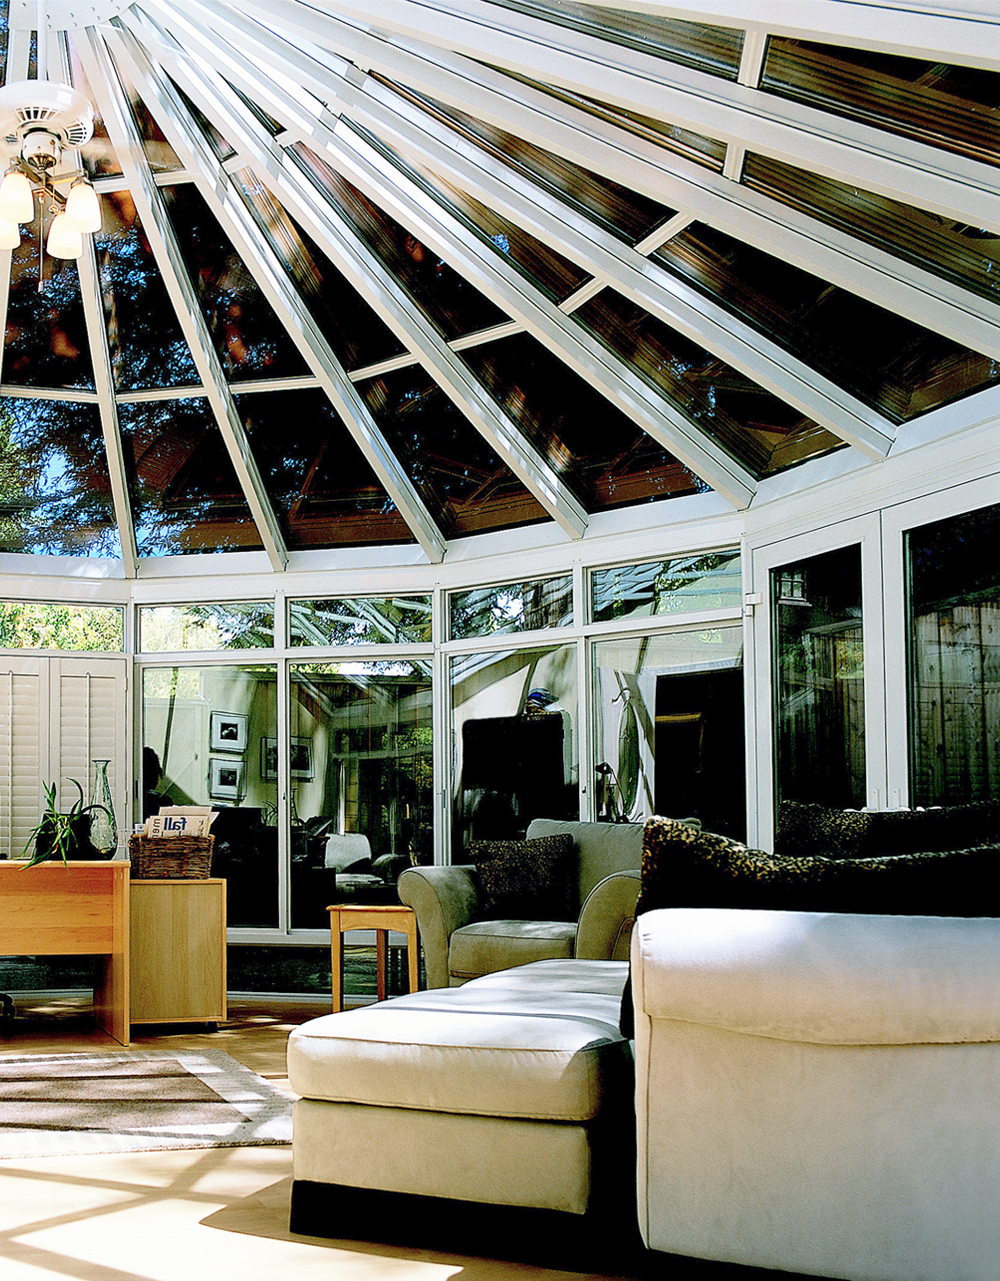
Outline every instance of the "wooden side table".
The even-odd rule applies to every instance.
[[[373,906],[340,904],[329,906],[331,932],[332,1007],[335,1013],[343,1009],[343,933],[352,930],[374,929],[376,933],[377,1000],[385,1000],[387,992],[386,978],[389,930],[406,933],[410,992],[417,992],[419,984],[419,958],[416,916],[412,908],[401,904]]]

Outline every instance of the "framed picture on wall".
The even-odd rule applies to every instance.
[[[291,740],[290,759],[290,774],[293,779],[312,780],[314,775],[313,766],[312,744],[310,739],[294,736]]]
[[[244,776],[245,766],[243,761],[234,761],[229,759],[212,757],[210,761],[209,795],[214,799],[240,801],[244,794]]]
[[[238,753],[245,752],[247,745],[248,716],[244,714],[235,714],[213,711],[210,718],[210,750]]]
[[[278,772],[277,743],[277,738],[262,737],[260,748],[260,773],[262,781],[276,781]]]

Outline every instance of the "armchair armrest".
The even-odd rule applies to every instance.
[[[400,875],[397,886],[400,900],[415,910],[420,939],[423,947],[428,988],[448,987],[449,983],[448,951],[451,933],[475,919],[479,903],[479,881],[475,867],[470,865],[422,866],[406,868]]]
[[[628,960],[630,938],[641,881],[639,871],[627,870],[613,873],[602,879],[589,894],[581,910],[578,922],[575,955],[578,959],[603,960]]]

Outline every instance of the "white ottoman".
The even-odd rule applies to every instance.
[[[618,1030],[621,995],[628,968],[624,962],[546,960],[487,975],[456,988],[436,989],[313,1020],[291,1032],[288,1048],[289,1080],[296,1093],[293,1145],[295,1184],[327,1184],[584,1214],[590,1204],[598,1166],[618,1180],[631,1181],[634,1146],[632,1049]]]

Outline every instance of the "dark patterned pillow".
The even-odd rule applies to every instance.
[[[858,857],[862,856],[873,815],[864,811],[838,809],[818,804],[784,800],[778,806],[774,845],[774,854],[783,855],[821,856],[834,859]]]
[[[854,859],[785,856],[754,850],[716,834],[692,830],[670,819],[655,817],[647,820],[644,831],[640,895],[635,915],[663,907],[705,907],[946,916],[994,916],[1000,914],[1000,846]],[[622,1033],[633,1036],[631,989],[627,987],[622,1009]]]
[[[484,919],[574,920],[577,914],[572,905],[573,861],[574,840],[570,834],[563,834],[522,841],[472,841],[470,852],[479,874]]]

